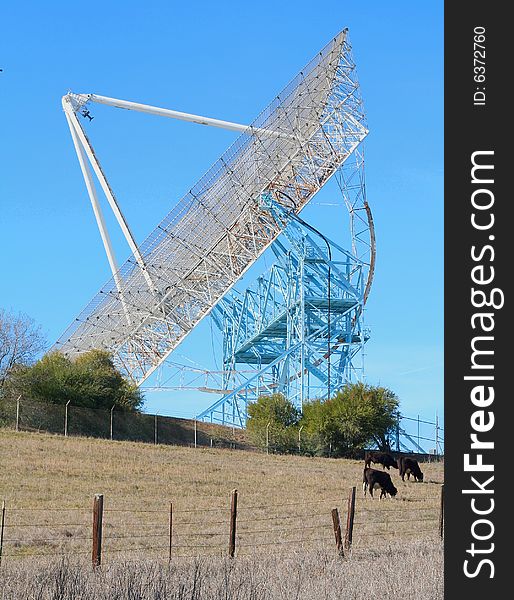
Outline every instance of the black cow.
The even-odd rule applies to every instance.
[[[365,496],[368,489],[372,498],[373,496],[373,489],[381,487],[380,500],[388,494],[392,497],[396,496],[397,490],[393,484],[389,474],[372,468],[365,467],[363,474],[363,491]]]
[[[365,467],[369,468],[372,462],[381,464],[385,469],[386,467],[389,471],[389,467],[398,468],[397,462],[390,454],[383,452],[377,452],[369,451],[365,453]]]
[[[400,457],[398,460],[398,464],[399,474],[404,482],[406,474],[409,481],[411,473],[416,481],[423,482],[423,474],[416,459],[408,457]]]

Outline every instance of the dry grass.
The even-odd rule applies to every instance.
[[[208,503],[216,498],[226,501],[230,490],[237,487],[245,500],[271,504],[281,501],[316,501],[323,497],[339,500],[351,485],[361,486],[363,461],[258,454],[252,452],[180,447],[57,436],[42,434],[16,433],[9,430],[0,430],[0,455],[3,467],[0,473],[0,487],[2,495],[11,506],[32,506],[56,502],[66,506],[89,507],[94,493],[104,493],[110,506],[144,505],[148,508],[158,508],[170,500],[189,506],[194,499],[206,498]],[[443,463],[424,464],[425,484],[402,483],[393,469],[392,477],[399,490],[397,502],[408,502],[438,495],[438,487],[443,481]]]
[[[28,586],[44,579],[44,570],[30,582],[22,573],[38,573],[37,561],[52,561],[48,583],[63,577],[66,581],[61,585],[94,590],[89,596],[36,595],[32,597],[151,598],[196,598],[192,592],[179,596],[173,584],[183,578],[191,586],[197,570],[208,592],[200,598],[331,598],[331,595],[310,595],[315,581],[358,589],[358,573],[367,571],[372,554],[374,573],[376,561],[392,571],[384,575],[391,597],[437,598],[436,587],[442,585],[441,549],[437,534],[440,486],[443,481],[442,463],[423,464],[425,483],[402,482],[395,470],[390,473],[399,492],[396,498],[383,501],[362,498],[362,461],[269,455],[233,450],[199,449],[14,432],[0,429],[0,499],[5,498],[7,507],[2,571],[8,574],[1,597],[9,598],[15,582]],[[59,571],[59,555],[88,560],[91,546],[91,508],[94,493],[104,493],[104,564],[107,570],[95,577],[86,569],[71,566]],[[357,486],[357,503],[351,569],[345,570],[335,556],[330,509],[338,506],[343,520],[350,487]],[[397,596],[400,582],[393,566],[399,552],[409,562],[426,561],[429,595]],[[138,587],[151,579],[171,592],[131,596],[101,595],[110,587],[128,585],[128,573],[119,561],[128,557],[136,561],[130,571]],[[238,520],[238,561],[226,562],[230,491],[236,487],[239,493]],[[225,571],[233,583],[247,573],[249,578],[243,595],[220,595]],[[173,569],[154,562],[168,557],[169,505],[173,501]],[[285,574],[301,572],[302,559],[315,573],[293,583]],[[193,555],[204,557],[199,563],[191,563]],[[276,574],[272,564],[283,570],[284,576]],[[402,567],[402,580],[412,567]],[[288,581],[279,585],[275,575]]]
[[[302,553],[292,552],[285,557],[263,556],[258,561],[244,558],[235,560],[215,558],[184,559],[168,564],[142,560],[136,563],[121,560],[95,572],[85,564],[64,560],[50,564],[41,561],[27,568],[25,563],[8,564],[0,581],[0,597],[4,600],[26,599],[53,600],[136,600],[331,600],[359,600],[377,597],[383,600],[443,600],[443,565],[441,544],[419,540],[405,544],[385,544],[375,556],[339,559],[330,554],[320,552]]]

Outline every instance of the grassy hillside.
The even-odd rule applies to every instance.
[[[0,472],[0,497],[6,500],[10,523],[23,523],[25,527],[16,540],[36,531],[27,531],[29,524],[47,525],[67,519],[74,523],[72,510],[61,514],[57,508],[76,509],[80,524],[89,523],[93,494],[104,493],[107,529],[132,528],[135,520],[139,529],[165,527],[168,519],[169,503],[173,502],[177,526],[184,511],[195,511],[194,516],[206,525],[212,522],[222,527],[229,505],[230,490],[238,488],[240,518],[265,520],[267,516],[286,515],[293,510],[311,514],[328,515],[326,525],[330,527],[329,510],[336,506],[344,513],[349,488],[357,486],[357,524],[368,525],[368,511],[381,529],[391,528],[389,514],[394,507],[396,517],[437,519],[440,488],[443,478],[442,463],[423,464],[425,483],[402,482],[395,470],[390,473],[399,491],[397,498],[381,502],[361,499],[362,461],[271,455],[222,449],[190,448],[35,434],[0,430],[0,454],[3,463]],[[412,535],[408,522],[405,528],[399,525],[393,530],[399,535]],[[67,540],[77,537],[75,530],[69,530]],[[38,507],[37,511],[21,510]],[[59,537],[57,529],[52,537]]]
[[[18,433],[0,429],[0,454],[3,464],[0,474],[0,495],[11,506],[33,506],[37,503],[46,506],[57,501],[67,507],[89,506],[94,493],[103,493],[111,507],[131,505],[157,508],[170,501],[187,507],[192,503],[219,503],[227,499],[231,489],[238,488],[243,501],[270,504],[297,501],[308,503],[322,499],[341,501],[351,486],[361,486],[363,461],[272,455],[223,449],[191,448],[71,437],[67,438],[45,434]],[[402,483],[395,470],[390,471],[400,492],[395,503],[435,497],[443,480],[443,463],[425,463],[422,467],[425,473],[425,482],[421,484]]]
[[[444,467],[439,463],[424,464],[425,483],[402,482],[395,470],[390,473],[399,493],[396,498],[383,501],[362,498],[362,461],[271,455],[235,450],[193,448],[80,438],[0,430],[0,499],[7,501],[3,554],[4,596],[35,593],[33,574],[58,573],[61,554],[78,562],[78,566],[64,569],[71,582],[91,591],[90,598],[104,597],[99,591],[121,580],[120,561],[130,560],[141,582],[169,559],[169,503],[173,503],[172,562],[192,586],[197,570],[212,586],[214,599],[227,582],[213,565],[226,569],[231,489],[237,488],[239,494],[236,556],[243,560],[229,570],[236,579],[254,563],[253,557],[259,556],[262,565],[276,564],[286,575],[289,569],[301,571],[301,564],[310,564],[317,579],[334,581],[337,571],[331,508],[338,507],[344,531],[348,493],[352,486],[358,487],[351,571],[365,569],[371,554],[387,563],[392,555],[400,553],[414,569],[421,557],[428,561],[427,572],[432,573],[426,598],[438,598],[441,546],[438,534],[439,499]],[[92,501],[95,492],[104,494],[103,584],[90,574]],[[273,595],[259,595],[248,587],[248,598],[273,598]],[[288,582],[284,589],[287,598],[296,594]],[[253,575],[264,586],[264,570]],[[23,593],[15,586],[23,584],[29,586]],[[274,589],[274,580],[269,580],[266,589]],[[192,594],[162,597],[196,597]],[[316,598],[305,591],[304,598]],[[305,579],[306,591],[312,585]],[[49,578],[44,586],[54,585]],[[267,576],[275,576],[272,568]]]

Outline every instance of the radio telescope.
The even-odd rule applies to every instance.
[[[162,365],[188,334],[210,313],[223,334],[223,382],[220,399],[198,418],[245,426],[247,404],[263,393],[283,392],[300,406],[307,399],[326,396],[360,373],[354,361],[369,336],[362,323],[362,315],[373,277],[375,244],[372,216],[366,199],[361,144],[368,132],[347,29],[332,39],[249,126],[93,94],[66,93],[62,104],[112,273],[111,277],[53,346],[70,358],[92,349],[108,349],[121,372],[140,386]],[[164,218],[142,244],[137,244],[79,117],[91,120],[90,107],[95,103],[237,131],[241,135]],[[351,247],[346,250],[304,221],[298,214],[333,176],[349,214]],[[130,248],[131,255],[120,267],[117,263],[99,201],[97,183],[101,187]],[[233,286],[270,246],[276,260],[272,268],[243,293]]]

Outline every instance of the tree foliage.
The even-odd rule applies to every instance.
[[[348,456],[374,444],[382,450],[389,450],[389,438],[396,426],[399,402],[397,397],[390,389],[358,383],[345,386],[328,400],[315,400],[305,403],[302,414],[281,394],[260,397],[258,401],[249,405],[247,428],[255,443],[262,447],[266,447],[266,427],[270,424],[268,428],[270,449],[280,452],[293,452],[297,450],[299,429],[301,426],[301,452],[313,455]]]
[[[30,317],[21,313],[15,314],[0,308],[0,393],[6,381],[10,374],[16,366],[30,364],[40,352],[44,350],[46,344],[45,339],[40,327],[36,325]]]
[[[110,409],[114,405],[121,410],[138,410],[144,401],[140,389],[127,381],[116,368],[109,353],[101,350],[90,350],[72,361],[59,352],[48,353],[32,365],[20,365],[12,370],[6,382],[6,388],[11,396],[19,394],[36,401],[61,404],[68,402],[75,406]]]
[[[341,456],[374,445],[384,450],[389,449],[389,437],[396,426],[399,401],[396,395],[389,389],[359,383],[346,386],[337,392],[334,397],[326,401],[316,400],[305,405],[302,421],[307,438],[314,453],[323,453],[327,445],[331,447],[333,454]]]
[[[266,431],[268,434],[270,450],[277,452],[291,452],[296,449],[297,439],[297,426],[301,416],[297,408],[281,394],[277,393],[270,396],[262,396],[248,406],[248,412],[247,429],[254,443],[262,447],[266,447]]]

